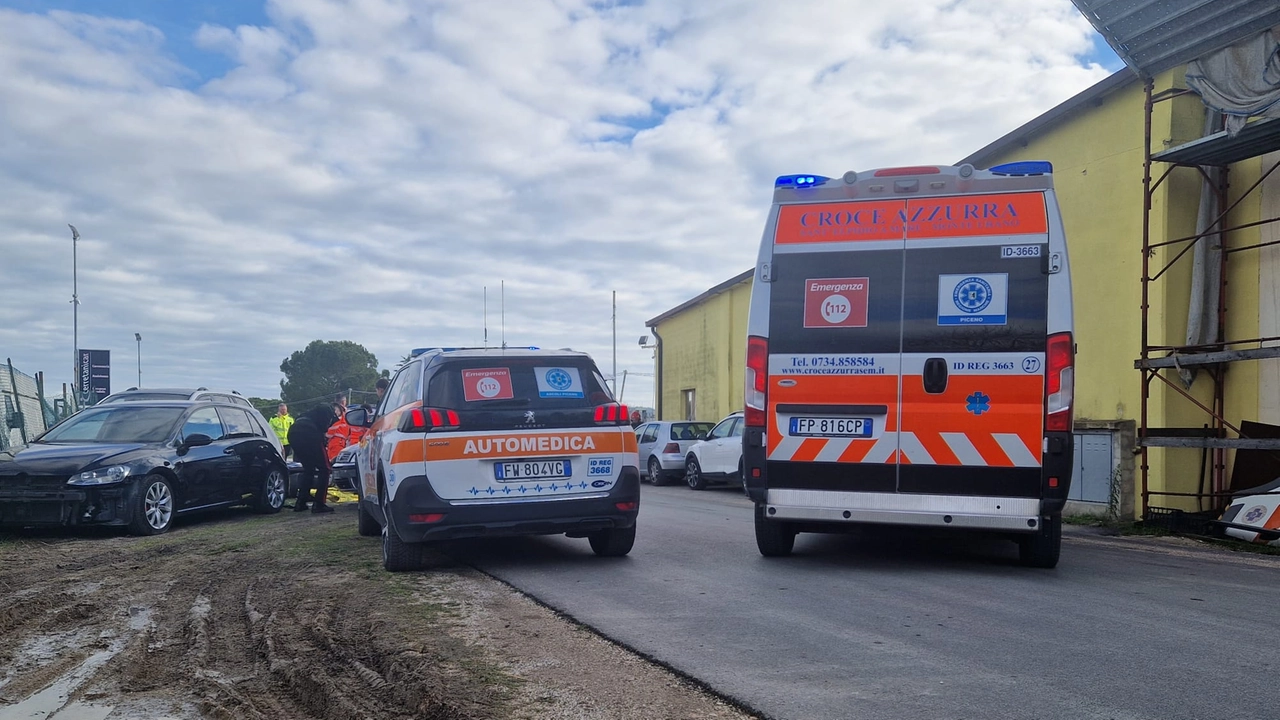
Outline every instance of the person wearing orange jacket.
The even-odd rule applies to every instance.
[[[338,411],[338,406],[335,402],[334,409],[337,419],[328,429],[326,433],[326,454],[331,465],[341,451],[348,446],[358,443],[366,433],[368,429],[361,427],[354,427],[348,424],[343,414]]]

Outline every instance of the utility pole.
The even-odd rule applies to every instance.
[[[612,369],[613,381],[613,388],[616,397],[618,391],[617,366],[617,345],[616,322],[616,290],[612,292],[612,318],[613,340],[613,365]]]
[[[73,378],[76,391],[73,395],[79,400],[80,394],[80,374],[79,369],[80,361],[78,343],[78,305],[77,254],[76,249],[80,235],[74,225],[69,224],[73,239],[73,296],[71,302],[73,306],[73,343],[74,347]]]

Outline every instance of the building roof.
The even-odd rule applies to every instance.
[[[696,305],[713,296],[721,293],[736,285],[751,279],[754,274],[754,267],[713,287],[693,298],[645,322],[646,327],[654,327],[658,324]]]
[[[1029,139],[1070,119],[1079,110],[1099,104],[1106,96],[1139,82],[1139,77],[1126,69],[1117,72],[1097,83],[961,160],[957,165],[967,163],[979,168],[985,168],[992,160],[1029,143]]]
[[[1280,24],[1280,3],[1268,0],[1071,0],[1130,69],[1147,79],[1162,72],[1197,59]]]

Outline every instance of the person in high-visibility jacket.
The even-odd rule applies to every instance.
[[[288,409],[286,404],[282,403],[278,406],[278,412],[276,416],[272,416],[268,421],[273,431],[278,438],[282,446],[285,460],[289,459],[291,452],[288,436],[288,431],[295,421],[293,417],[289,415]]]
[[[326,447],[328,459],[331,465],[340,452],[348,446],[358,443],[366,433],[368,429],[361,427],[354,427],[347,423],[345,418],[342,414],[338,414],[337,419],[328,429],[326,435]],[[338,407],[335,403],[335,414]]]

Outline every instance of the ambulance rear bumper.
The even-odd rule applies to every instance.
[[[768,489],[765,513],[769,519],[816,524],[864,523],[1006,531],[1011,532],[1033,532],[1039,527],[1042,508],[1040,498],[873,493],[786,489]]]

